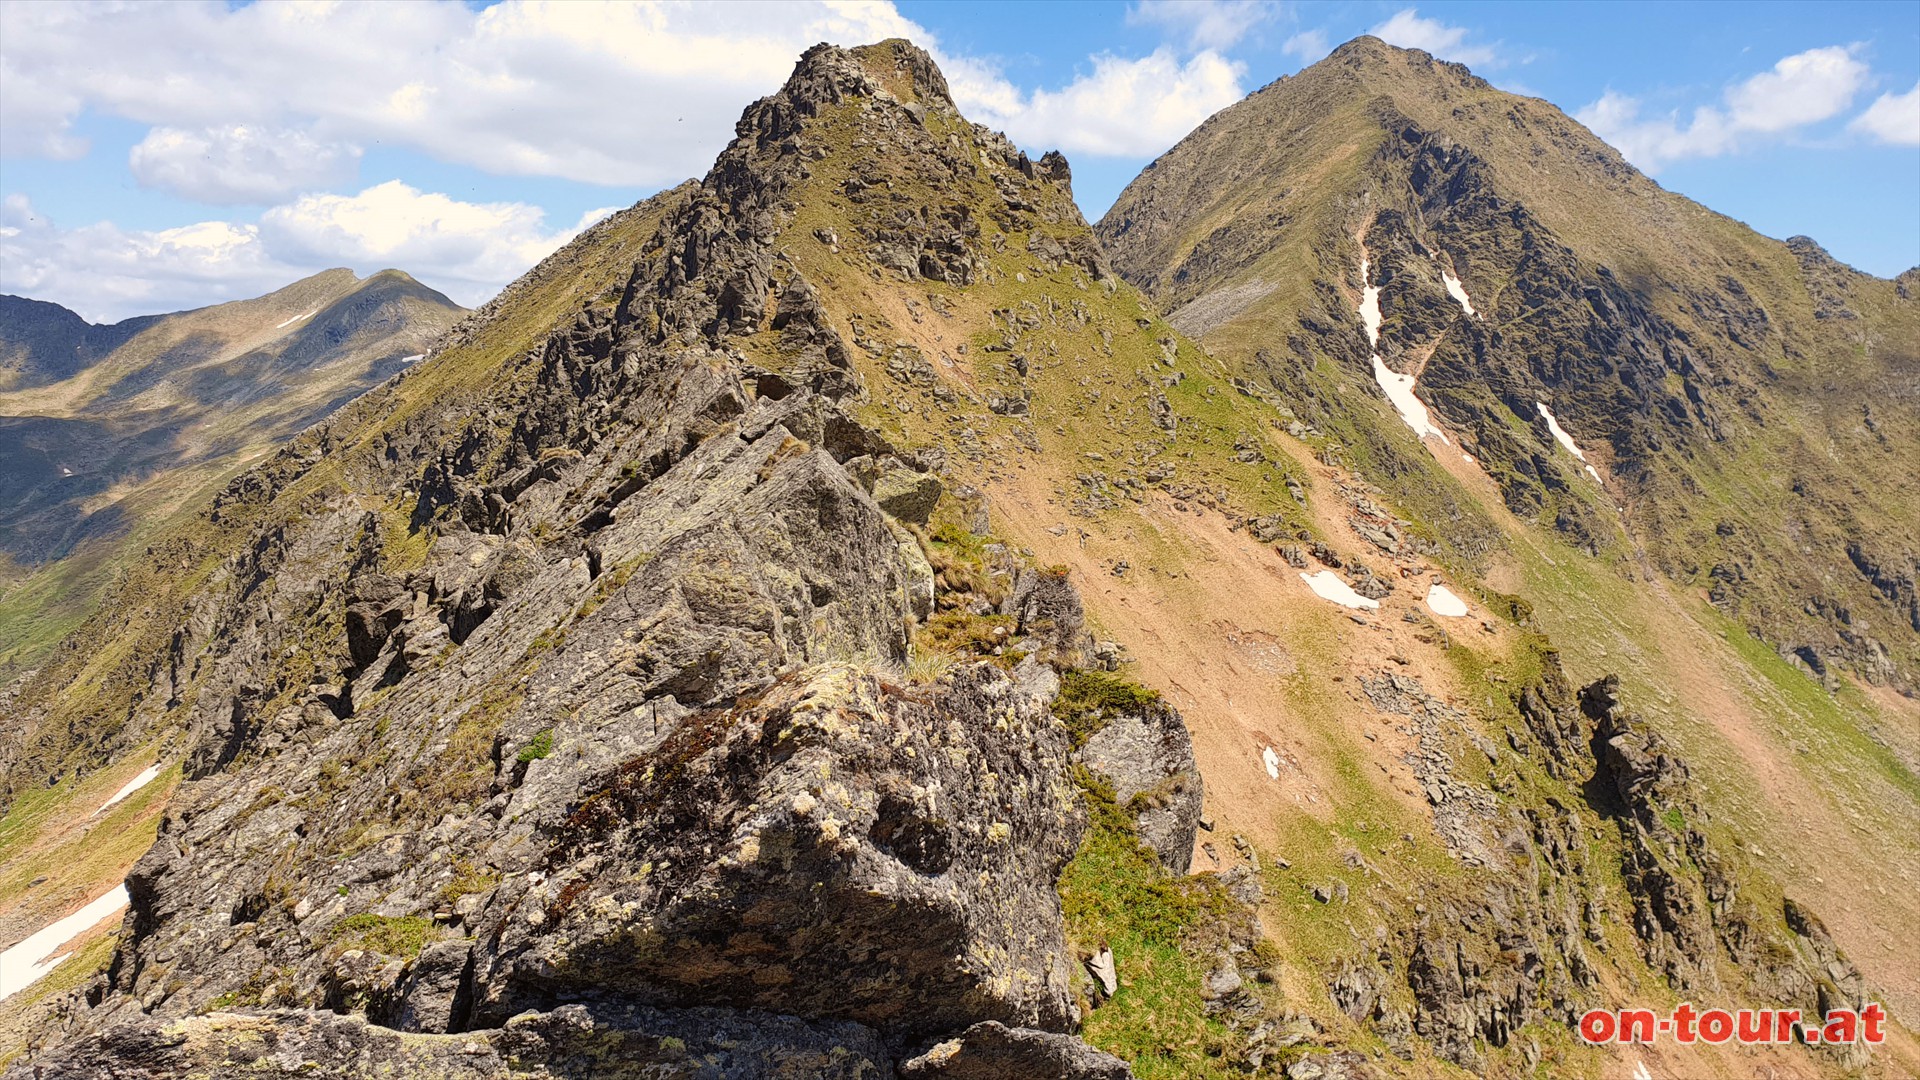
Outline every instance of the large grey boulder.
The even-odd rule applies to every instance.
[[[1191,738],[1177,710],[1158,702],[1135,716],[1112,717],[1081,749],[1082,761],[1112,783],[1118,803],[1133,813],[1141,839],[1153,848],[1169,871],[1184,874],[1189,868],[1203,801],[1203,785],[1194,756]]]
[[[612,994],[649,1004],[714,1003],[854,1020],[902,1037],[925,1037],[991,1018],[1016,1026],[1068,1030],[1077,1018],[1068,989],[1071,963],[1054,882],[1078,846],[1083,814],[1069,777],[1067,736],[1042,699],[1023,694],[1001,670],[983,663],[959,669],[933,687],[911,691],[841,663],[807,669],[739,707],[696,714],[659,748],[616,765],[574,798],[575,810],[551,831],[543,878],[504,887],[475,921],[488,932],[476,946],[475,1019],[478,1025],[588,995]]]
[[[926,525],[941,496],[943,488],[941,482],[933,475],[898,467],[881,474],[873,486],[873,496],[880,507],[900,520],[920,525]]]
[[[1030,638],[1050,658],[1071,666],[1080,663],[1092,648],[1093,642],[1085,627],[1084,608],[1078,593],[1063,570],[1024,568],[1017,573],[1012,590],[1001,606],[1001,613],[1015,616],[1019,633]]]

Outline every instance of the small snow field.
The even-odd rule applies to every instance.
[[[1536,407],[1539,413],[1546,421],[1554,439],[1584,465],[1586,471],[1596,482],[1600,482],[1601,478],[1597,471],[1587,460],[1584,454],[1569,434],[1561,427],[1553,413],[1544,403],[1536,402]]]
[[[1316,595],[1345,607],[1354,609],[1377,610],[1380,602],[1360,595],[1330,570],[1323,570],[1313,574],[1301,573],[1300,577]]]
[[[318,307],[306,313],[289,319],[281,323],[276,325],[275,329],[282,329],[312,317],[318,312]]]
[[[1261,757],[1265,768],[1270,778],[1277,780],[1279,776],[1279,758],[1272,746],[1264,747]]]
[[[1416,377],[1393,372],[1376,353],[1372,358],[1374,374],[1378,384],[1405,423],[1420,437],[1432,436],[1444,443],[1450,443],[1448,437],[1433,421],[1427,407],[1414,393]]]
[[[145,769],[120,789],[94,812],[95,817],[124,800],[157,777],[160,772],[160,767],[157,763]]]
[[[400,361],[403,364],[412,364],[424,359],[426,354],[414,354],[402,357]]]
[[[1460,304],[1467,316],[1477,318],[1477,314],[1461,281],[1443,270],[1442,275],[1443,283],[1449,295]]]
[[[121,884],[67,916],[42,929],[0,954],[0,1001],[30,985],[57,967],[69,954],[51,955],[58,948],[97,923],[126,907],[130,899],[125,885]]]
[[[1461,598],[1444,585],[1436,583],[1430,587],[1425,599],[1427,605],[1436,615],[1453,618],[1464,617],[1469,614],[1469,607]]]
[[[1396,373],[1390,369],[1376,351],[1371,358],[1376,381],[1405,423],[1420,437],[1435,436],[1445,443],[1450,441],[1443,431],[1434,423],[1426,406],[1414,393],[1415,376]],[[1370,345],[1377,348],[1382,320],[1379,305],[1380,288],[1367,284],[1371,261],[1363,259],[1361,264],[1362,300],[1358,310]]]

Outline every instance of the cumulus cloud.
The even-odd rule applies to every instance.
[[[1778,137],[1832,117],[1846,110],[1867,82],[1870,69],[1854,55],[1855,47],[1832,46],[1813,49],[1781,59],[1771,70],[1751,76],[1725,90],[1720,106],[1699,105],[1683,123],[1678,113],[1643,117],[1640,100],[1609,90],[1574,116],[1622,152],[1632,162],[1651,174],[1678,160],[1725,155],[1770,137]]]
[[[10,153],[75,156],[85,148],[71,128],[83,110],[111,114],[163,128],[189,130],[235,125],[298,131],[321,143],[400,146],[498,174],[553,176],[612,185],[658,186],[700,173],[724,144],[742,105],[779,87],[802,49],[823,39],[854,43],[919,32],[888,4],[831,1],[800,4],[582,4],[535,0],[512,0],[476,12],[461,4],[161,4],[114,6],[14,5],[0,49],[0,128]],[[296,190],[305,161],[295,154],[276,183],[281,191]]]
[[[1243,66],[1207,49],[1183,62],[1165,47],[1145,57],[1129,59],[1106,55],[1094,58],[1092,71],[1060,89],[1023,93],[1004,83],[965,85],[972,102],[960,102],[974,119],[1003,130],[1017,142],[1030,146],[1058,147],[1066,152],[1119,157],[1151,156],[1165,150],[1211,114],[1241,99]]]
[[[309,195],[266,211],[257,223],[207,221],[165,230],[127,230],[106,222],[65,230],[38,213],[24,195],[9,195],[0,206],[0,290],[60,302],[96,322],[259,295],[325,268],[344,265],[364,273],[397,265],[466,306],[475,305],[612,209],[595,210],[567,228],[549,229],[539,208],[522,203],[468,203],[391,180],[351,196]]]
[[[1416,8],[1405,8],[1371,29],[1369,33],[1392,45],[1423,50],[1438,58],[1469,65],[1494,65],[1499,59],[1495,46],[1483,44],[1468,44],[1464,41],[1469,32],[1466,28],[1447,25],[1436,19],[1418,17]]]
[[[1269,4],[1139,5],[1130,17],[1172,25],[1202,51],[1182,61],[1166,48],[1141,58],[1102,57],[1067,87],[1017,89],[989,63],[945,54],[931,35],[882,1],[832,0],[785,4],[583,4],[541,0],[510,0],[475,12],[462,4],[160,4],[113,7],[14,5],[0,53],[0,132],[10,153],[74,157],[86,149],[72,127],[86,110],[153,125],[135,158],[142,181],[205,202],[247,202],[285,198],[347,168],[356,147],[381,143],[497,174],[546,176],[636,188],[656,187],[702,173],[724,144],[743,105],[778,88],[803,49],[821,40],[857,43],[904,35],[929,46],[947,70],[961,107],[1025,143],[1087,153],[1135,155],[1158,152],[1202,118],[1239,97],[1241,69],[1216,51],[1273,14]],[[1145,123],[1133,124],[1122,107],[1144,110]]]
[[[1325,30],[1308,28],[1289,37],[1282,45],[1282,50],[1285,54],[1296,57],[1304,63],[1316,62],[1326,56],[1331,49]]]
[[[1869,135],[1880,141],[1894,145],[1920,146],[1920,82],[1904,94],[1885,93],[1849,125],[1850,129]]]
[[[1234,46],[1256,27],[1275,18],[1280,12],[1280,6],[1270,0],[1139,0],[1127,10],[1126,21],[1128,25],[1154,25],[1182,36],[1190,47],[1221,50]]]
[[[129,153],[129,167],[139,184],[198,202],[216,204],[266,204],[302,191],[325,187],[354,177],[362,151],[351,144],[316,139],[306,132],[246,124],[230,124],[191,130],[166,127],[154,128]]]

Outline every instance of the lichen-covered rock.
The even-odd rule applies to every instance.
[[[1068,777],[1066,734],[1041,699],[1026,696],[996,667],[977,663],[922,691],[896,687],[844,664],[808,669],[742,706],[695,715],[664,745],[619,764],[573,799],[576,809],[552,829],[542,882],[502,889],[476,922],[491,929],[476,947],[476,1019],[482,1022],[585,995],[615,993],[646,1004],[717,1003],[851,1019],[900,1035],[924,1036],[985,1019],[1058,1030],[1075,1020],[1067,991],[1070,965],[1053,882],[1077,846],[1082,816]]]
[[[1131,1080],[1132,1072],[1123,1060],[1088,1046],[1077,1037],[1027,1029],[1009,1028],[994,1021],[974,1025],[955,1038],[940,1043],[900,1066],[900,1075],[908,1080]]]
[[[115,1026],[96,1039],[73,1040],[54,1053],[8,1070],[6,1080],[93,1080],[106,1075],[126,1080],[236,1080],[258,1076],[296,1075],[324,1080],[558,1080],[587,1077],[599,1080],[652,1080],[665,1076],[701,1080],[886,1080],[894,1075],[889,1052],[872,1032],[850,1023],[811,1023],[791,1016],[710,1008],[663,1010],[639,1006],[571,1005],[551,1012],[520,1015],[498,1029],[462,1035],[410,1035],[373,1025],[360,1016],[283,1010],[244,1014],[218,1013],[163,1023],[143,1018]]]
[[[930,474],[904,469],[895,469],[884,473],[876,480],[873,490],[874,499],[881,508],[900,520],[920,525],[926,524],[941,496],[943,488],[939,480]]]
[[[1134,814],[1141,839],[1153,848],[1168,869],[1181,874],[1189,870],[1203,801],[1203,784],[1193,752],[1191,736],[1177,710],[1157,702],[1143,709],[1139,715],[1112,717],[1088,740],[1080,752],[1082,760],[1112,783],[1117,802]]]
[[[1064,573],[1046,569],[1023,568],[1017,575],[1011,592],[1001,607],[1001,613],[1015,616],[1018,632],[1033,639],[1040,649],[1069,665],[1077,664],[1092,648],[1093,642],[1085,627],[1084,609],[1079,596]]]

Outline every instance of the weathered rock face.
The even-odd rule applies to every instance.
[[[1017,575],[1012,592],[1002,606],[1002,613],[1014,615],[1018,631],[1033,638],[1055,657],[1069,664],[1076,663],[1090,653],[1094,643],[1085,628],[1085,614],[1079,595],[1062,575],[1044,570],[1025,569]]]
[[[1027,697],[999,670],[981,663],[956,674],[951,684],[916,693],[840,665],[812,668],[737,709],[692,715],[658,748],[620,764],[553,829],[543,879],[535,886],[502,888],[476,919],[475,1020],[485,1024],[576,996],[606,994],[649,1003],[724,1003],[855,1020],[897,1035],[922,1037],[987,1017],[1013,1025],[1063,1029],[1075,1020],[1067,994],[1069,964],[1053,882],[1078,843],[1081,813],[1068,778],[1066,736],[1041,699]]]

